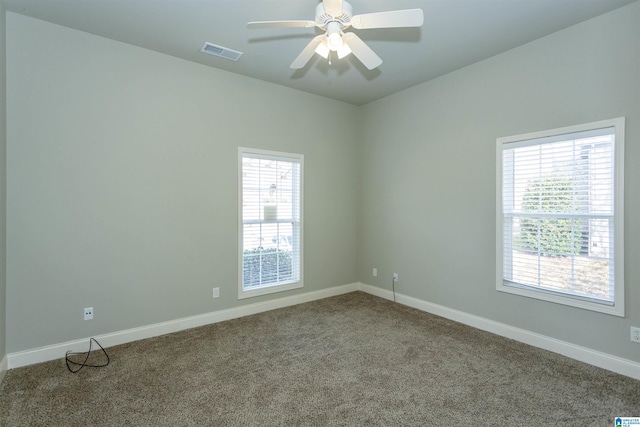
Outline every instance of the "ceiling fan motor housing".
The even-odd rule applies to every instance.
[[[344,1],[342,3],[342,14],[339,16],[333,16],[325,11],[323,2],[320,2],[317,6],[315,12],[315,21],[320,28],[325,29],[327,25],[331,22],[339,22],[343,30],[349,26],[353,15],[351,6],[348,2]]]

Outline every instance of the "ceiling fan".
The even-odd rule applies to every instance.
[[[246,25],[250,28],[278,28],[317,27],[323,30],[325,34],[317,36],[307,45],[290,66],[293,69],[300,69],[304,67],[315,53],[327,59],[332,51],[341,59],[352,53],[370,70],[377,68],[383,62],[374,51],[367,46],[354,32],[343,32],[350,27],[357,29],[375,29],[384,28],[421,27],[424,21],[422,9],[397,10],[356,15],[352,15],[352,6],[345,0],[323,0],[315,9],[315,21],[303,20],[268,21],[250,22]]]

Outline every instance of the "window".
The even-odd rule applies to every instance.
[[[302,155],[275,152],[244,148],[239,148],[239,298],[243,298],[302,287],[302,191],[303,159]]]
[[[624,118],[620,118],[576,126],[497,139],[497,290],[611,314],[624,317],[623,239],[623,168]]]

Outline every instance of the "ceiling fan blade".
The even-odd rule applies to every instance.
[[[343,12],[343,5],[342,7],[343,1],[341,0],[323,0],[323,5],[325,13],[332,17],[336,18],[342,16]]]
[[[251,22],[247,23],[247,28],[284,28],[307,27],[312,27],[316,26],[316,21],[308,21],[298,20],[300,21],[292,20],[288,20],[286,21],[263,21]]]
[[[351,51],[369,70],[373,70],[382,64],[382,59],[378,57],[376,53],[372,50],[354,33],[349,32],[344,34],[343,41],[347,44]]]
[[[310,60],[319,44],[326,38],[326,35],[319,35],[314,38],[303,50],[293,62],[290,67],[292,69],[300,69],[304,67],[308,62]]]
[[[359,29],[390,28],[411,27],[419,27],[423,25],[424,19],[423,11],[420,9],[410,9],[406,10],[400,10],[356,15],[351,18],[351,24],[354,28]]]

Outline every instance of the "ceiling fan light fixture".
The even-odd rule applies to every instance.
[[[333,21],[328,23],[326,28],[327,30],[327,36],[326,40],[330,50],[335,51],[342,47],[343,43],[342,36],[342,27],[340,23],[341,22]]]
[[[316,47],[315,52],[319,55],[326,59],[327,59],[330,52],[330,50],[326,39],[325,39]]]
[[[342,45],[337,51],[338,58],[341,59],[347,56],[352,53],[352,52],[349,46],[345,43],[342,44]]]
[[[327,42],[329,49],[333,51],[337,51],[341,48],[343,44],[341,35],[337,32],[333,32],[335,33],[330,33],[327,37]]]

